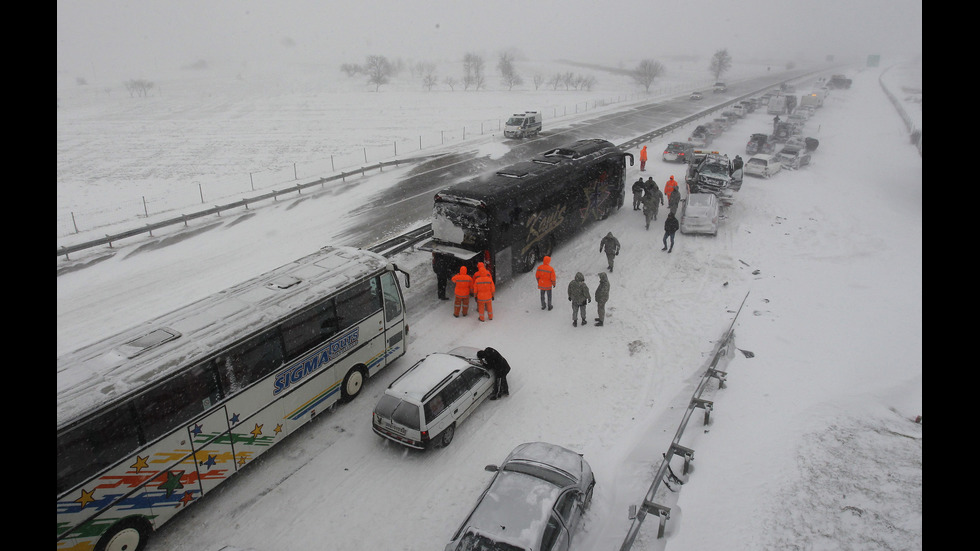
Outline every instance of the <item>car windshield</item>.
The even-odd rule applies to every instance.
[[[571,477],[540,464],[530,463],[522,461],[512,461],[504,465],[502,470],[527,474],[539,479],[552,483],[559,487],[565,487],[575,484],[575,480]]]
[[[682,144],[676,143],[670,143],[667,147],[667,152],[674,153],[682,152],[684,150],[684,146]]]
[[[709,163],[702,167],[700,171],[704,175],[720,177],[726,178],[729,176],[728,167],[724,165],[715,163]]]
[[[507,120],[506,125],[507,126],[519,126],[523,123],[524,119],[523,117],[512,117]]]
[[[747,165],[753,165],[766,166],[767,163],[763,159],[753,158],[747,162]]]

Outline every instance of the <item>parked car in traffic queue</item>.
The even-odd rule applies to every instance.
[[[432,353],[417,362],[388,386],[375,408],[372,417],[372,430],[381,437],[407,447],[422,450],[433,447],[446,447],[453,439],[457,426],[490,396],[496,377],[477,357],[478,348],[461,346],[444,353]]]
[[[717,235],[720,208],[717,197],[710,193],[691,193],[684,199],[680,218],[679,229],[682,234],[698,234]]]
[[[662,155],[663,161],[672,162],[692,162],[694,158],[695,145],[690,142],[669,142]]]
[[[760,153],[772,154],[775,150],[775,142],[773,138],[767,134],[761,133],[753,133],[750,137],[746,145],[746,154],[751,156]]]
[[[543,442],[530,442],[519,445],[508,455],[500,466],[486,465],[485,470],[496,473],[446,547],[444,551],[524,551],[567,551],[587,509],[591,503],[595,482],[594,472],[581,454],[560,446]]]
[[[785,145],[780,151],[777,156],[782,166],[789,169],[797,169],[810,163],[811,157],[810,153],[806,150],[805,146],[799,145]]]
[[[769,178],[781,170],[782,166],[778,158],[772,154],[756,154],[749,159],[743,166],[743,174],[748,175],[757,176],[765,178]]]

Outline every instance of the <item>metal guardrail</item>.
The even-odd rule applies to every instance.
[[[886,71],[883,71],[879,77],[879,84],[890,101],[896,109],[903,120],[910,135],[911,143],[917,147],[920,157],[922,154],[922,132],[920,128],[916,128],[914,123],[906,111],[902,103],[888,88],[883,79],[884,73],[893,67],[889,67]]]
[[[222,205],[217,205],[211,208],[189,214],[183,214],[179,216],[114,234],[108,234],[104,237],[69,246],[58,247],[57,252],[58,256],[64,255],[68,260],[68,254],[102,245],[107,245],[111,247],[113,242],[126,238],[146,233],[152,236],[152,231],[162,228],[182,223],[186,226],[188,221],[208,216],[241,207],[247,208],[251,204],[289,194],[294,192],[299,193],[306,189],[338,180],[342,180],[354,175],[362,175],[367,171],[376,168],[380,170],[387,166],[396,166],[419,162],[442,155],[437,154],[406,159],[381,162],[370,166],[347,172],[342,172],[336,175],[318,179],[314,181],[276,190],[260,195],[239,200],[235,202]]]
[[[695,409],[700,408],[704,409],[704,424],[708,425],[710,413],[713,409],[713,401],[704,400],[701,396],[712,378],[718,379],[720,388],[724,388],[728,373],[718,368],[720,362],[724,359],[729,359],[734,351],[734,325],[744,305],[749,293],[747,292],[728,329],[716,345],[711,358],[686,410],[680,424],[649,489],[639,507],[633,505],[630,509],[630,516],[632,523],[619,551],[630,551],[647,514],[656,514],[661,519],[657,539],[663,538],[667,519],[670,517],[670,508],[655,501],[657,493],[669,472],[673,475],[670,469],[671,459],[676,456],[684,457],[684,475],[688,473],[690,461],[693,461],[694,450],[680,445],[680,439]]]

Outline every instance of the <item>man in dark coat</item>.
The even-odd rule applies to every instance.
[[[664,246],[662,250],[666,250],[669,254],[671,252],[674,245],[674,237],[679,228],[679,221],[675,216],[674,212],[670,212],[665,222],[665,233],[663,239]],[[670,247],[668,250],[667,242],[669,236],[670,242]]]
[[[446,294],[448,281],[455,270],[453,263],[448,260],[445,256],[441,255],[433,254],[432,265],[437,278],[437,294],[439,299],[446,300],[449,298]]]
[[[500,353],[493,348],[489,347],[477,352],[477,356],[484,364],[489,369],[495,374],[496,378],[495,385],[489,400],[495,400],[500,397],[509,395],[509,390],[506,377],[510,370],[510,366]]]

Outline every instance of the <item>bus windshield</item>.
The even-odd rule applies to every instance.
[[[432,221],[433,238],[441,242],[450,243],[458,245],[479,248],[486,242],[489,222],[490,220],[485,208],[479,206],[460,203],[443,201],[435,203]]]

